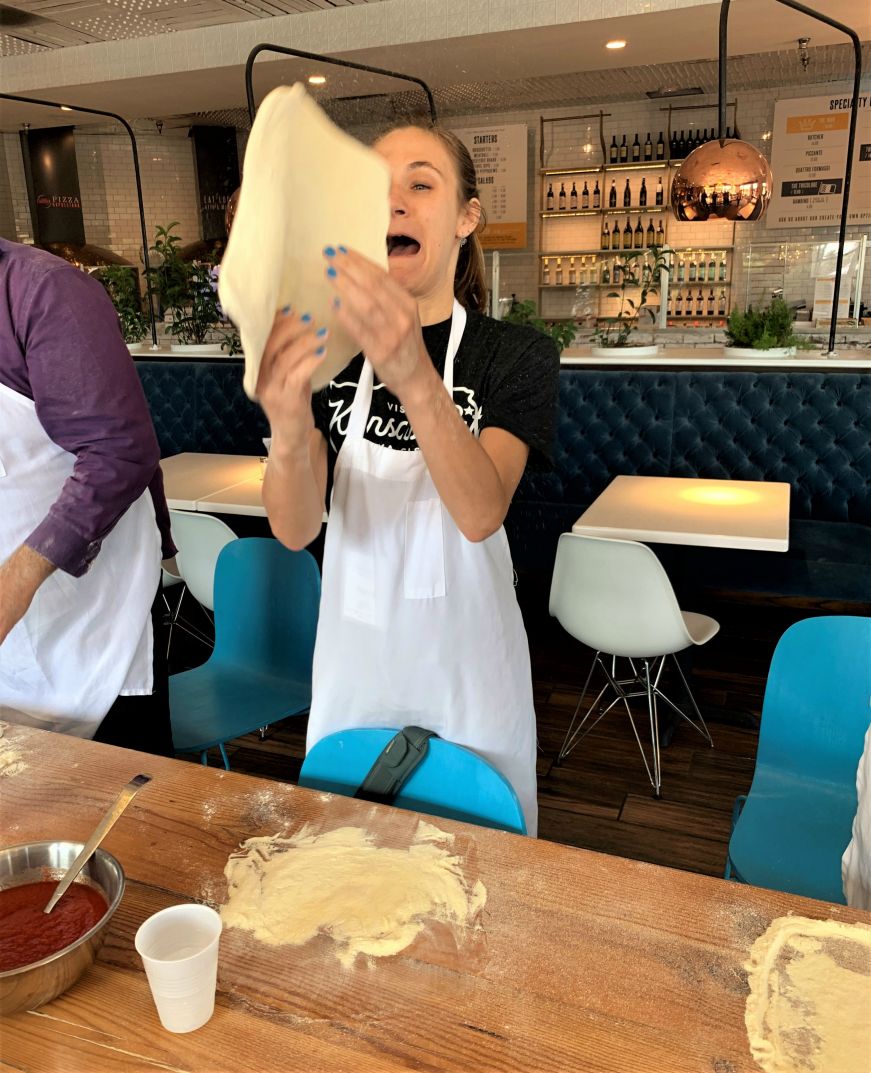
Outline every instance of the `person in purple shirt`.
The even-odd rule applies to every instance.
[[[158,602],[162,558],[174,555],[155,433],[140,382],[121,335],[114,307],[100,284],[55,255],[0,238],[0,719],[172,756],[165,659]]]

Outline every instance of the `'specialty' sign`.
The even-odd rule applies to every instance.
[[[844,185],[852,97],[838,95],[779,101],[775,102],[771,167],[774,179],[772,196],[766,218],[769,227],[830,226],[839,224]],[[871,94],[859,95],[848,221],[848,226],[871,224]]]
[[[507,125],[454,131],[470,151],[476,169],[480,198],[486,217],[486,226],[481,236],[484,249],[521,249],[527,247],[527,127],[523,125]]]

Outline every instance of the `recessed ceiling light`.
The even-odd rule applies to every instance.
[[[610,50],[617,50],[625,48],[627,43],[625,40],[620,39],[616,39],[607,42],[605,47]]]
[[[310,85],[318,86],[326,84],[326,77],[322,75],[310,75],[307,80]]]
[[[72,109],[68,106],[60,105],[60,110],[67,111],[72,111]]]

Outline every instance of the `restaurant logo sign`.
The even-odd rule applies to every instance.
[[[35,239],[36,244],[67,243],[80,246],[85,244],[85,235],[73,127],[66,127],[31,130],[22,135],[22,150],[25,157],[25,171]]]
[[[81,210],[81,202],[79,197],[75,195],[39,194],[36,199],[37,207],[61,209],[70,209]]]
[[[197,186],[203,239],[207,241],[226,239],[225,211],[230,197],[240,184],[238,156],[235,127],[193,126],[190,132],[194,144]]]

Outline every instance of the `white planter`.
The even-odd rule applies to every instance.
[[[659,345],[629,345],[608,347],[591,346],[591,354],[595,357],[624,357],[628,359],[633,359],[639,357],[650,357],[658,355],[661,349]]]
[[[133,354],[154,353],[153,346],[151,339],[148,338],[137,343],[130,343],[126,344],[129,352]],[[158,350],[164,349],[159,343],[158,345]]]
[[[214,354],[226,356],[225,352],[222,351],[219,343],[191,344],[172,343],[169,348],[171,353],[183,355],[203,355]]]
[[[787,347],[773,348],[762,350],[752,348],[736,347],[725,346],[724,351],[725,357],[742,358],[782,358],[795,356],[796,352],[796,347]]]

